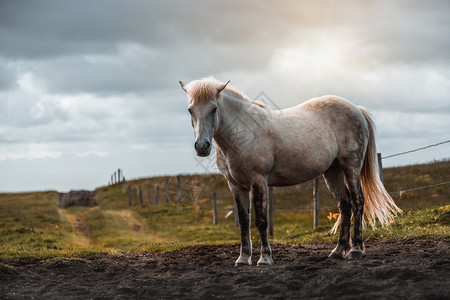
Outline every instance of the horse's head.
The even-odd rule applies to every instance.
[[[217,130],[217,126],[219,121],[218,100],[220,92],[226,87],[229,82],[217,84],[217,82],[205,79],[207,80],[197,80],[185,85],[180,80],[180,85],[187,94],[189,103],[188,110],[191,116],[191,122],[194,130],[195,142],[195,149],[198,156],[204,157],[210,155],[212,138]]]

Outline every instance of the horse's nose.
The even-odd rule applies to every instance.
[[[195,148],[198,154],[202,155],[209,154],[211,143],[208,141],[201,141],[203,142],[196,141],[194,145]]]
[[[208,141],[204,141],[202,142],[196,141],[194,147],[195,145],[195,149],[198,150],[208,149],[210,146],[210,142]]]

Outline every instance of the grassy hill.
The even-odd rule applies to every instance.
[[[127,182],[124,194],[122,183],[97,189],[98,207],[72,207],[65,209],[58,209],[58,193],[53,191],[34,193],[0,194],[0,260],[26,257],[35,259],[64,256],[78,256],[95,253],[120,253],[128,251],[164,251],[187,246],[197,243],[239,243],[239,230],[236,226],[233,212],[228,218],[224,217],[234,209],[234,202],[222,175],[181,175],[180,180],[182,201],[178,204],[177,177],[165,177],[145,178]],[[305,210],[313,208],[311,183],[290,187],[274,189],[274,236],[271,242],[280,243],[292,242],[296,243],[335,242],[338,236],[330,235],[329,230],[335,221],[332,217],[337,211],[334,200],[320,178],[320,207],[332,207],[320,211],[320,227],[314,230],[312,211],[285,212],[279,210]],[[450,184],[416,191],[393,194],[395,201],[405,212],[390,226],[376,230],[365,229],[364,238],[392,238],[430,236],[440,237],[449,236],[450,214]],[[450,160],[428,164],[384,169],[384,182],[388,192],[396,192],[450,180]],[[214,191],[217,197],[219,212],[218,217],[219,225],[213,225],[212,201]],[[257,231],[253,224],[252,238],[255,245],[259,244]],[[165,180],[169,180],[169,199],[166,203]],[[139,188],[143,191],[143,206],[140,205]],[[158,185],[160,193],[158,205],[156,191]],[[137,204],[135,208],[135,189]]]

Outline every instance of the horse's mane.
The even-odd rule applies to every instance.
[[[186,88],[189,92],[189,94],[194,102],[200,102],[207,101],[211,99],[216,95],[217,91],[224,83],[212,76],[202,79],[193,81],[188,84]],[[238,98],[245,100],[264,108],[268,109],[268,106],[258,101],[251,101],[249,97],[239,89],[229,83],[224,90],[225,91],[232,94]]]

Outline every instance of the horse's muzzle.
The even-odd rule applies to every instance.
[[[196,141],[194,146],[198,156],[203,157],[205,157],[209,155],[211,150],[211,143],[208,141],[200,142]]]

